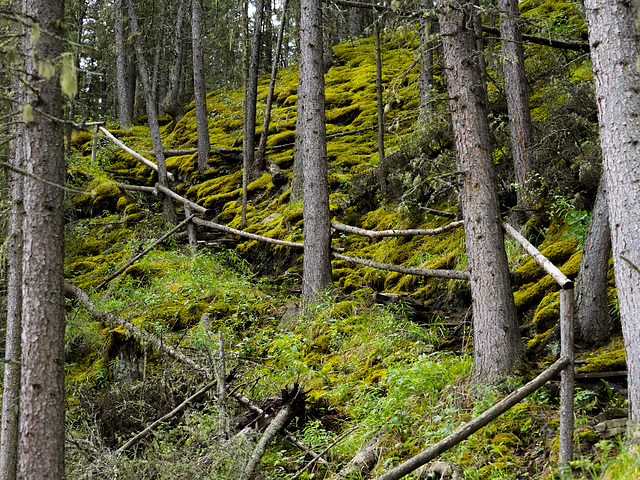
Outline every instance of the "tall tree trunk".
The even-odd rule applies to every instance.
[[[74,64],[77,72],[80,66],[80,49],[79,45],[81,44],[84,27],[84,20],[86,12],[86,2],[83,0],[79,0],[79,6],[78,13],[76,17],[76,30],[77,30],[75,51],[74,54]],[[71,123],[65,126],[65,154],[69,154],[71,145],[72,127]],[[76,94],[70,99],[69,108],[69,120],[73,122],[75,118]]]
[[[291,202],[296,203],[303,200],[304,181],[303,168],[302,141],[302,115],[300,102],[298,101],[297,109],[296,130],[294,145],[294,159],[293,172],[291,186],[291,193],[290,198]]]
[[[256,166],[258,170],[264,170],[266,167],[266,146],[271,115],[271,111],[276,80],[278,68],[278,59],[280,54],[286,21],[286,11],[289,0],[284,0],[282,7],[282,14],[276,46],[272,68],[268,93],[266,101],[263,126],[256,155]]]
[[[162,0],[161,3],[160,13],[156,20],[158,33],[157,35],[151,83],[151,88],[157,111],[160,112],[159,82],[161,66],[161,61],[164,56],[164,48],[166,24],[166,20],[167,0]]]
[[[303,216],[304,220],[304,241],[303,280],[302,303],[304,308],[318,302],[320,293],[332,285],[330,254],[330,220],[326,144],[322,25],[322,0],[301,0],[299,96],[299,108],[302,118],[301,128],[302,132],[301,145],[303,164],[304,188]]]
[[[144,91],[148,123],[153,144],[154,152],[158,166],[158,178],[161,185],[168,187],[167,171],[163,146],[158,123],[154,100],[149,83],[146,62],[144,55],[142,43],[139,33],[137,18],[134,6],[133,0],[127,0],[128,5],[130,26],[134,42],[136,52],[139,76]],[[169,196],[163,195],[163,210],[165,222],[176,224],[177,218],[175,207],[172,200]]]
[[[255,136],[257,101],[257,93],[258,73],[260,61],[261,33],[263,18],[264,0],[257,0],[255,7],[256,9],[255,13],[254,28],[247,90],[247,95],[246,116],[244,120],[246,127],[246,134],[243,145],[244,150],[245,166],[248,170],[250,182],[258,170],[255,160]]]
[[[20,404],[18,478],[27,479],[59,480],[64,477],[65,402],[64,379],[64,344],[65,320],[63,283],[64,195],[60,187],[44,183],[31,177],[24,177],[24,237],[23,244],[21,392]],[[38,73],[38,60],[57,62],[63,51],[64,2],[49,0],[24,0],[25,15],[37,22],[40,31],[54,34],[31,35],[31,39],[38,38],[34,43],[29,42],[25,48],[27,81],[34,90],[28,90],[25,100],[34,109],[34,117],[24,126],[24,168],[29,173],[59,185],[65,184],[65,168],[62,124],[40,115],[40,111],[54,118],[62,118],[62,98],[59,73],[45,80]]]
[[[202,36],[203,38],[203,14],[201,0],[192,0],[192,34],[193,56],[193,66],[194,88],[197,131],[198,161],[198,170],[202,175],[207,168],[207,164],[210,150],[209,134],[207,114],[207,107]]]
[[[358,38],[362,36],[365,30],[365,9],[353,6],[349,8],[349,36],[352,38]]]
[[[187,11],[186,4],[186,0],[179,0],[176,17],[176,21],[173,68],[172,68],[169,82],[170,86],[162,103],[165,111],[172,116],[174,128],[184,115],[182,103],[182,99],[184,91],[183,75],[185,60],[185,54],[183,30],[183,26]]]
[[[384,17],[381,17],[374,22],[375,53],[376,61],[376,87],[377,109],[377,121],[378,125],[377,140],[379,158],[378,171],[378,179],[380,187],[380,193],[384,198],[387,194],[387,172],[385,166],[384,131],[385,127],[385,110],[383,102],[382,89],[382,64],[381,55],[380,32],[380,23]]]
[[[531,174],[534,170],[533,147],[533,130],[526,82],[522,36],[519,20],[518,0],[498,0],[501,16],[500,28],[504,61],[504,73],[513,157],[516,180],[519,186],[517,193],[518,209],[523,213],[518,215],[516,223],[520,226],[526,222],[526,210],[535,205],[536,199],[532,197],[534,190],[528,183]]]
[[[475,378],[480,383],[493,382],[504,376],[512,373],[521,365],[523,353],[513,297],[511,290],[508,266],[501,223],[487,117],[487,104],[485,84],[483,78],[484,61],[477,47],[473,18],[475,12],[471,2],[453,2],[439,0],[439,19],[457,155],[458,169],[462,175],[463,186],[461,192],[473,310]]]
[[[611,239],[609,227],[606,183],[603,176],[600,181],[596,198],[585,240],[576,286],[576,310],[575,314],[576,338],[586,343],[595,344],[608,339],[613,328],[612,319],[608,309],[607,280],[608,268],[611,246]]]
[[[633,3],[621,0],[587,0],[585,3],[600,129],[600,135],[604,164],[604,171],[608,192],[608,206],[615,273],[628,373],[629,413],[630,422],[636,426],[640,423],[640,324],[637,320],[637,314],[640,310],[640,211],[640,146],[638,140],[640,136],[640,76],[636,64],[640,52],[635,25],[637,12]]]
[[[17,474],[19,405],[20,398],[22,309],[22,275],[24,206],[23,199],[23,176],[7,170],[7,175],[10,179],[9,200],[11,205],[7,224],[7,314],[6,323],[5,356],[9,361],[4,364],[4,380],[2,394],[2,418],[0,430],[0,480],[15,480]],[[23,143],[24,127],[18,123],[13,133],[14,137],[11,147],[9,162],[15,167],[23,169],[24,147]],[[13,74],[11,81],[12,90],[16,92],[15,99],[21,103],[23,88],[17,74]],[[18,15],[22,13],[19,0],[14,0],[9,8]],[[14,34],[24,34],[23,30],[16,22],[12,28]],[[20,111],[15,111],[14,116],[18,117]]]
[[[127,126],[131,124],[132,116],[132,106],[131,89],[127,87],[129,84],[127,71],[129,64],[126,53],[124,11],[123,0],[116,0],[115,9],[115,43],[116,65],[117,102],[118,120],[121,126]]]
[[[248,101],[249,78],[249,57],[248,34],[249,30],[248,9],[248,0],[244,0],[244,4],[242,14],[243,44],[242,72],[243,76],[243,163],[241,213],[241,228],[246,227],[246,215],[248,196],[247,190],[249,181],[249,168],[247,148],[247,137],[249,136],[248,129],[247,115],[249,100]]]

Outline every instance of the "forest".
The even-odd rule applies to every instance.
[[[0,0],[0,236],[2,245],[0,339],[2,409],[0,431],[0,480],[31,479],[361,479],[636,479],[640,477],[640,247],[640,0],[278,0]]]

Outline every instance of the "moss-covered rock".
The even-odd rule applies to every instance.
[[[618,371],[626,369],[626,360],[624,347],[616,350],[604,353],[589,359],[589,364],[581,368],[580,372],[586,373],[591,372],[599,372]]]

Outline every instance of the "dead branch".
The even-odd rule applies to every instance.
[[[241,477],[241,480],[248,480],[252,478],[254,472],[266,450],[267,447],[280,430],[282,430],[286,424],[290,419],[292,415],[292,409],[290,406],[286,406],[279,411],[274,420],[270,423],[255,448],[249,460]]]
[[[119,456],[149,434],[154,429],[161,424],[172,418],[186,408],[189,404],[197,399],[216,385],[217,382],[213,381],[206,385],[193,395],[185,400],[170,412],[154,422],[132,438],[115,452],[117,457]]]
[[[226,372],[223,335],[221,331],[219,331],[219,345],[217,357],[214,361],[216,375],[218,382],[218,406],[220,429],[220,433],[223,438],[227,438],[227,430],[226,399]]]
[[[296,248],[304,248],[303,243],[290,242],[271,238],[249,233],[244,231],[235,229],[230,227],[195,217],[192,221],[196,224],[204,227],[211,228],[254,240],[261,241],[272,244],[286,246]]]
[[[177,350],[172,347],[154,334],[147,331],[119,317],[112,313],[98,311],[88,295],[78,287],[70,284],[65,281],[64,284],[65,294],[70,297],[77,299],[89,314],[111,328],[124,327],[129,335],[142,346],[148,345],[157,352],[165,354],[185,365],[206,378],[212,378],[208,370]]]
[[[557,375],[571,363],[570,358],[562,357],[544,371],[536,378],[512,393],[489,409],[436,444],[430,447],[377,478],[377,480],[397,480],[410,473],[464,440],[521,401]]]
[[[156,188],[143,186],[125,184],[117,183],[116,185],[119,189],[124,190],[128,190],[141,192],[157,196],[158,192]]]
[[[158,239],[149,247],[137,255],[126,263],[120,268],[106,279],[101,282],[95,289],[99,289],[118,276],[134,263],[155,248],[159,244],[161,243],[172,235],[194,218],[194,215],[191,215],[181,222],[168,232]]]
[[[376,239],[384,237],[400,237],[428,235],[436,235],[454,229],[458,228],[464,225],[464,221],[456,221],[442,227],[431,229],[420,229],[398,230],[391,230],[373,231],[351,226],[336,222],[331,222],[331,226],[336,230],[368,237],[372,239]]]
[[[548,46],[554,48],[577,51],[581,51],[586,53],[590,53],[590,44],[583,42],[575,42],[558,40],[549,38],[522,34],[522,41]],[[483,25],[482,28],[483,32],[501,36],[501,31],[497,28]]]
[[[339,436],[332,442],[323,450],[321,451],[319,455],[315,457],[309,462],[293,476],[290,480],[297,480],[300,476],[303,473],[310,468],[317,462],[324,459],[320,458],[325,454],[334,446],[351,433],[358,429],[360,427],[357,426],[343,433]]]
[[[509,224],[505,223],[504,227],[507,233],[522,246],[529,255],[560,285],[562,289],[572,289],[574,285],[572,280],[567,277],[550,261],[518,232]]]
[[[119,140],[104,127],[100,126],[99,128],[102,133],[108,138],[116,145],[123,150],[131,155],[142,163],[148,166],[154,170],[154,171],[158,172],[158,166],[154,163],[124,144],[124,143]],[[173,174],[167,171],[167,176],[171,181],[175,180]]]
[[[157,190],[178,201],[189,207],[192,210],[201,214],[207,213],[207,209],[185,198],[166,187],[158,183],[154,186]]]
[[[430,208],[428,207],[419,207],[420,209],[425,211],[426,213],[430,214],[447,218],[456,218],[456,213],[452,212],[448,212]]]
[[[411,275],[460,280],[469,280],[469,272],[464,271],[437,269],[432,269],[413,267],[400,266],[382,263],[366,259],[342,255],[337,253],[333,253],[333,256],[338,259],[367,266],[378,269]]]

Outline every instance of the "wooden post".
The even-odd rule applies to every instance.
[[[197,238],[196,228],[193,222],[187,222],[187,229],[190,248],[191,255],[195,256],[197,252],[197,247],[198,243]],[[186,203],[184,206],[185,217],[189,217],[192,215],[190,207]]]
[[[560,297],[561,356],[569,359],[570,363],[561,373],[560,431],[559,461],[561,469],[569,468],[569,463],[573,458],[574,405],[574,289],[562,289]]]
[[[92,137],[92,143],[91,164],[95,164],[97,156],[97,142],[99,129],[100,125],[96,124],[94,128],[94,131]]]

